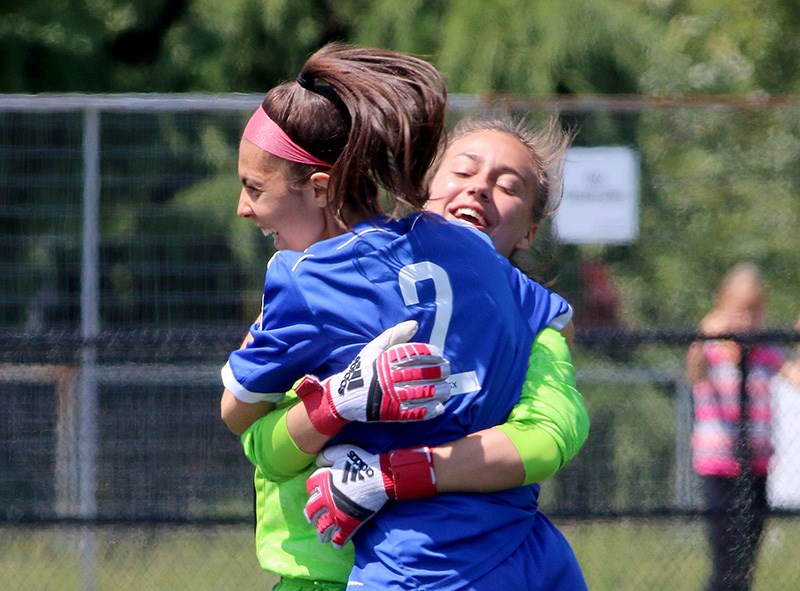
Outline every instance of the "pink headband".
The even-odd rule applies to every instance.
[[[296,144],[267,114],[260,105],[251,117],[244,130],[243,137],[261,149],[275,156],[294,162],[331,168],[333,166],[317,158]]]

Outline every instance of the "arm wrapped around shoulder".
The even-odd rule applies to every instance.
[[[575,374],[570,351],[564,338],[558,331],[546,328],[537,337],[532,348],[526,380],[522,389],[520,402],[514,407],[506,423],[497,427],[509,437],[519,453],[525,467],[525,485],[539,482],[551,476],[574,457],[584,444],[588,436],[590,423],[588,413],[582,396],[576,387]]]

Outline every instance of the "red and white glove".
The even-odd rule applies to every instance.
[[[432,451],[427,447],[410,448],[377,455],[352,445],[337,445],[323,450],[316,461],[319,466],[324,466],[317,470],[307,479],[306,487],[309,497],[304,509],[305,518],[316,527],[319,539],[323,542],[330,542],[339,549],[353,536],[358,528],[380,510],[388,500],[405,500],[432,496],[436,494],[435,475]]]
[[[449,362],[438,348],[426,343],[407,343],[417,330],[417,321],[405,321],[387,330],[365,346],[345,370],[320,382],[315,376],[306,375],[295,390],[303,403],[314,426],[320,433],[331,436],[336,435],[347,422],[414,421],[433,418],[444,413],[444,403],[449,399],[451,386],[447,381],[450,374]]]

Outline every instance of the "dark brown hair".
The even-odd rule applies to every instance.
[[[393,206],[392,216],[405,208],[420,209],[425,201],[425,177],[435,158],[444,129],[446,90],[442,75],[425,60],[406,54],[387,50],[359,48],[333,42],[316,51],[304,64],[297,81],[287,82],[270,90],[262,104],[265,111],[297,144],[315,156],[332,164],[328,190],[329,208],[338,219],[348,226],[365,218],[384,214],[378,190],[385,189]],[[297,179],[306,178],[319,167],[286,162],[290,174]]]

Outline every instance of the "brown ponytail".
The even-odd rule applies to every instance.
[[[297,80],[280,85],[269,92],[263,103],[264,110],[298,145],[322,160],[333,164],[328,191],[329,207],[336,217],[348,226],[368,217],[384,214],[379,197],[379,189],[384,188],[392,202],[392,216],[405,208],[420,209],[424,203],[426,174],[436,156],[444,130],[446,88],[441,74],[425,60],[407,54],[381,49],[367,49],[334,43],[322,47],[306,61]],[[298,177],[307,176],[319,167],[288,163]]]

